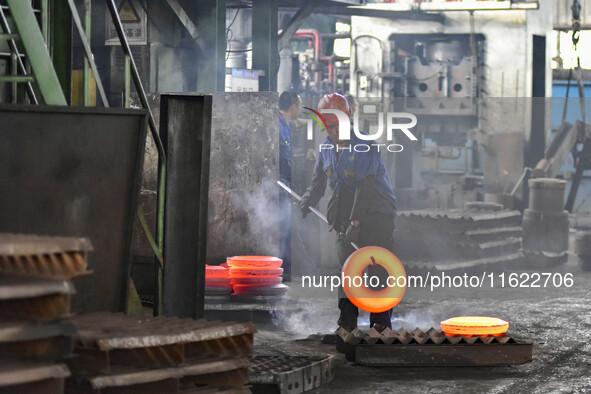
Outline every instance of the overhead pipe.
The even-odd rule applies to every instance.
[[[316,66],[317,68],[315,72],[315,81],[316,89],[319,90],[321,86],[322,76],[322,69],[320,68],[321,56],[322,40],[317,30],[313,29],[301,29],[294,32],[294,37],[300,37],[307,38],[312,37],[314,44],[314,49]]]

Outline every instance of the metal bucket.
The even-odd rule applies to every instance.
[[[564,195],[566,187],[566,181],[557,179],[547,178],[535,178],[528,181],[529,189],[530,187],[529,202],[529,208],[536,211],[555,212],[561,212],[564,208]]]

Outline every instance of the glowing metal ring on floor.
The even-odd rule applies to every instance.
[[[397,305],[403,297],[406,289],[406,272],[401,262],[393,253],[386,249],[375,246],[368,246],[360,249],[351,254],[343,266],[341,278],[344,292],[351,302],[359,308],[366,311],[376,313],[387,311]],[[363,278],[363,273],[366,268],[373,264],[381,265],[392,279],[388,281],[388,285],[381,285],[385,288],[377,291],[363,286],[355,286],[353,278],[358,277]],[[400,276],[404,276],[404,286],[398,286]],[[344,280],[346,277],[350,277],[351,281]]]
[[[440,322],[442,331],[448,335],[460,335],[470,337],[474,335],[485,336],[491,335],[496,336],[503,336],[508,329],[509,325],[507,321],[498,318],[481,316],[463,316],[461,317],[456,317]]]

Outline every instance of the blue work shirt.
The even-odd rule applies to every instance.
[[[397,202],[381,155],[376,146],[372,146],[376,141],[366,141],[359,139],[352,131],[349,145],[345,148],[339,148],[339,155],[337,155],[337,146],[329,137],[322,143],[328,145],[332,145],[334,149],[321,149],[317,158],[315,166],[316,171],[321,171],[325,173],[328,179],[328,182],[336,197],[338,198],[343,189],[354,196],[357,183],[368,176],[375,176],[377,191],[382,198],[380,199],[387,204],[387,207],[379,207],[376,211],[391,211],[395,216],[397,211]],[[369,146],[370,150],[366,152],[356,152],[352,147],[358,144],[364,145],[363,149]]]
[[[289,185],[291,181],[292,159],[291,132],[291,128],[287,121],[283,118],[281,114],[278,114],[279,120],[279,156],[280,178],[283,182]]]

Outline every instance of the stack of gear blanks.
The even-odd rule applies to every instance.
[[[282,260],[278,258],[269,256],[236,256],[227,258],[227,264],[229,267],[231,282],[235,295],[244,296],[254,296],[277,297],[283,296],[287,292],[287,287],[282,282],[282,277],[283,269],[281,268]]]
[[[219,266],[206,265],[205,292],[205,297],[206,301],[218,302],[223,301],[229,301],[232,288],[229,269],[227,267]]]
[[[216,302],[229,301],[231,294],[237,298],[253,298],[268,300],[284,296],[288,287],[282,283],[282,259],[270,256],[235,256],[227,258],[227,262],[218,266],[206,265],[205,294],[206,302]]]

